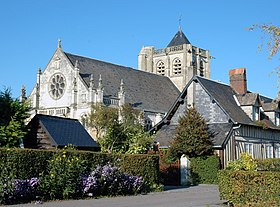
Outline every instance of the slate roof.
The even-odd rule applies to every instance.
[[[66,52],[65,54],[74,66],[77,59],[78,63],[78,66],[80,74],[86,84],[89,86],[90,80],[90,75],[93,74],[94,78],[94,83],[96,87],[97,87],[100,74],[103,82],[104,90],[104,96],[108,96],[117,97],[117,96],[121,81],[122,78],[124,83],[125,97],[125,102],[131,103],[135,107],[144,110],[150,111],[161,112],[166,113],[169,109],[180,93],[176,87],[168,77],[158,75],[114,64],[89,58],[71,54]]]
[[[241,106],[244,106],[255,105],[256,103],[259,99],[259,95],[256,93],[248,93],[244,94],[237,94],[236,97]]]
[[[76,147],[92,148],[99,147],[99,146],[92,138],[78,120],[76,119],[63,118],[59,117],[38,114],[32,119],[37,119],[43,128],[50,137],[56,146],[66,146],[70,144],[74,145]]]
[[[179,30],[175,35],[168,45],[167,47],[171,47],[185,44],[191,44],[190,42],[180,28]]]
[[[236,92],[228,85],[211,80],[198,76],[194,76],[185,87],[182,92],[164,118],[164,119],[151,129],[150,132],[158,131],[155,137],[155,141],[159,142],[160,146],[164,146],[168,147],[171,141],[174,137],[176,133],[176,125],[169,124],[173,122],[170,121],[187,93],[187,89],[193,81],[199,82],[204,89],[230,118],[232,122],[226,123],[209,123],[208,126],[213,138],[213,146],[217,148],[223,147],[227,139],[231,133],[235,124],[239,124],[250,125],[260,127],[257,123],[253,122],[245,112],[241,108],[237,103],[234,97],[238,96]],[[256,94],[251,93],[246,97],[250,97],[248,101],[243,99],[245,96],[240,99],[243,104],[252,103],[259,98],[262,100],[265,99],[266,104],[271,104],[267,97],[263,98]],[[267,119],[262,120],[270,129],[279,130],[271,121]]]
[[[231,133],[231,132],[233,128],[233,124],[231,123],[212,123],[208,125],[209,129],[210,132],[214,134],[212,134],[213,142],[213,146],[216,147],[224,147],[222,146],[226,143],[225,142]]]
[[[210,132],[212,140],[213,144],[213,147],[219,148],[222,147],[226,139],[231,132],[233,125],[232,123],[210,123],[212,124],[208,124],[209,130],[209,134]],[[164,125],[157,133],[155,137],[155,141],[160,143],[160,147],[169,147],[171,142],[176,135],[176,125]]]
[[[216,82],[215,81],[196,76],[195,78],[199,81],[206,91],[213,97],[217,104],[219,104],[224,111],[229,115],[234,123],[239,123],[251,125],[255,125],[255,124],[243,110],[237,104],[234,98],[234,95],[237,95],[235,91],[228,85]]]
[[[261,103],[262,107],[265,112],[272,111],[278,110],[277,109],[279,105],[279,101],[274,99],[273,99],[260,95]]]

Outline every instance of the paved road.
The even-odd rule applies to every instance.
[[[105,198],[82,200],[73,200],[54,202],[46,202],[42,204],[27,204],[13,205],[9,207],[218,207],[225,206],[221,200],[220,202],[219,196],[218,187],[214,185],[198,185],[200,186],[188,187],[180,187],[175,188],[169,187],[163,192],[151,193],[144,195],[121,197]]]

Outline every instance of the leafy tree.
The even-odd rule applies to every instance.
[[[26,103],[22,103],[18,100],[17,99],[13,99],[11,93],[10,89],[4,89],[6,90],[0,92],[0,147],[19,147],[20,141],[22,139],[23,139],[27,132],[27,127],[24,122],[25,122],[25,119],[29,117],[28,110],[29,112],[29,108]]]
[[[113,126],[114,124],[118,122],[118,113],[117,109],[113,108],[107,107],[101,104],[96,104],[98,105],[92,105],[91,110],[87,117],[83,118],[82,122],[83,121],[86,122],[88,127],[92,128],[96,130],[96,138],[98,139],[105,133],[108,128]]]
[[[200,156],[209,155],[213,153],[212,146],[212,142],[209,134],[207,130],[207,126],[206,122],[203,118],[197,111],[194,107],[187,110],[185,115],[179,118],[178,125],[176,129],[176,136],[171,144],[170,151],[169,155],[174,159],[178,159],[184,154],[191,158],[191,157],[195,157]]]
[[[120,111],[104,106],[99,106],[99,108],[95,108],[94,115],[92,112],[88,117],[90,120],[90,126],[95,126],[97,130],[105,132],[98,136],[97,140],[101,147],[101,151],[110,153],[114,152],[125,153],[145,153],[150,145],[152,141],[152,137],[146,132],[145,132],[141,123],[144,114],[140,111],[135,109],[129,104],[125,104]],[[118,115],[120,115],[120,121],[118,121]]]

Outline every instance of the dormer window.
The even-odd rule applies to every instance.
[[[165,66],[163,61],[159,61],[157,65],[157,73],[164,76],[165,74]]]
[[[258,121],[259,119],[260,114],[260,110],[259,106],[253,106],[252,115],[252,120],[254,121]]]
[[[173,62],[173,74],[176,75],[181,74],[182,68],[181,60],[178,58],[176,58]]]

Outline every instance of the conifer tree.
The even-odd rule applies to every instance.
[[[212,142],[209,134],[207,130],[207,126],[206,122],[203,117],[199,114],[195,108],[189,108],[184,116],[179,118],[178,125],[176,129],[176,136],[172,142],[170,149],[170,154],[174,160],[174,158],[180,158],[184,154],[191,158],[191,157],[195,157],[200,156],[209,155],[213,153],[212,146]]]

